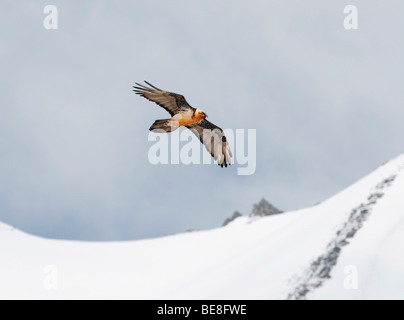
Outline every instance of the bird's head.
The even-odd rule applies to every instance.
[[[197,113],[200,117],[204,119],[205,118],[209,117],[208,116],[203,110],[197,109]]]

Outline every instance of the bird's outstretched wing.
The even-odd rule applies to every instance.
[[[205,119],[195,123],[187,126],[200,140],[201,142],[206,148],[214,158],[221,167],[226,166],[231,164],[231,160],[232,154],[225,135],[222,129]]]
[[[172,117],[179,112],[188,110],[189,108],[193,109],[187,102],[183,96],[175,93],[167,92],[156,87],[145,81],[145,83],[150,87],[137,83],[135,84],[138,86],[134,86],[134,92],[147,99],[154,102],[169,112]]]

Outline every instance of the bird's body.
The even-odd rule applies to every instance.
[[[176,121],[181,126],[187,126],[205,119],[206,116],[204,115],[202,110],[198,109],[187,109],[189,110],[178,113],[174,116],[172,117],[171,121]]]
[[[182,126],[184,126],[191,130],[200,140],[204,144],[206,148],[217,161],[221,167],[230,165],[231,151],[222,129],[213,124],[207,120],[207,114],[200,109],[196,109],[190,106],[182,95],[177,94],[165,91],[158,88],[145,81],[150,87],[145,86],[137,83],[138,87],[134,87],[134,92],[156,103],[169,112],[172,117],[169,119],[156,120],[148,130],[159,132],[171,132]]]

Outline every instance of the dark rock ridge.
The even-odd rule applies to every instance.
[[[325,281],[331,278],[331,272],[333,268],[337,263],[342,250],[362,227],[372,212],[373,208],[377,203],[385,194],[385,190],[391,186],[396,177],[396,173],[379,182],[370,193],[365,201],[361,203],[356,207],[352,209],[348,218],[340,227],[333,238],[328,244],[324,253],[315,259],[301,275],[294,280],[294,287],[287,297],[288,300],[306,300],[308,295],[313,291],[323,285]]]

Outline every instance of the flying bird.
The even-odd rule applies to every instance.
[[[150,131],[161,132],[172,132],[181,126],[185,126],[189,129],[198,137],[200,141],[206,148],[221,167],[231,164],[230,160],[232,155],[229,145],[222,129],[207,120],[207,115],[203,110],[190,106],[183,95],[165,91],[158,88],[145,81],[148,86],[137,83],[133,91],[137,94],[147,99],[156,103],[170,113],[171,119],[156,120],[149,129]]]

